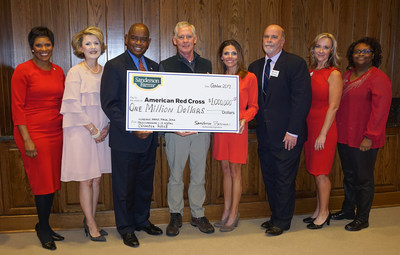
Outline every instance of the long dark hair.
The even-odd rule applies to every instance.
[[[217,58],[218,68],[220,73],[224,73],[225,74],[227,70],[226,66],[221,59],[223,51],[224,48],[230,45],[234,46],[238,54],[238,69],[236,73],[237,74],[239,74],[240,78],[244,78],[247,74],[248,72],[244,65],[243,55],[243,51],[240,45],[236,40],[232,39],[228,40],[226,40],[222,42],[218,49]]]
[[[355,67],[354,66],[353,55],[355,46],[361,43],[363,43],[371,47],[372,52],[374,56],[372,60],[372,65],[378,68],[381,63],[382,57],[382,51],[380,43],[374,38],[368,37],[364,37],[352,43],[349,47],[347,53],[347,57],[349,64],[348,63],[347,69],[351,69]]]

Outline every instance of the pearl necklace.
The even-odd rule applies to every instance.
[[[83,61],[85,65],[92,73],[96,74],[100,73],[101,69],[99,64],[97,64],[97,70],[95,71],[90,68],[85,59],[84,61]]]

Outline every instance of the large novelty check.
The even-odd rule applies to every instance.
[[[224,132],[237,133],[239,128],[239,95],[238,91],[239,85],[239,76],[231,75],[197,74],[127,71],[127,91],[126,130],[131,131],[185,131],[208,132]]]

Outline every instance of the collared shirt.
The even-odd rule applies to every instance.
[[[263,69],[265,73],[266,64],[268,59],[271,59],[270,66],[270,74],[269,72],[268,77],[270,77],[272,70],[273,70],[276,63],[282,52],[282,49],[281,51],[271,58],[269,58],[266,54],[265,59],[264,67]],[[262,84],[264,84],[264,81],[265,75],[263,75],[262,80]]]
[[[137,68],[138,71],[139,69],[139,58],[138,58],[134,55],[128,50],[127,50],[129,54],[134,62]],[[146,70],[147,71],[148,71],[147,64],[146,64],[144,56],[142,56],[141,59],[144,66]]]

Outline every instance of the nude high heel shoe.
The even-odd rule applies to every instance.
[[[226,224],[220,228],[220,231],[223,232],[229,232],[234,230],[238,225],[239,220],[240,216],[240,214],[238,211],[237,216],[234,222],[230,225],[226,225]]]
[[[227,221],[229,217],[229,214],[225,219],[218,221],[214,223],[214,227],[219,228],[223,227]]]

